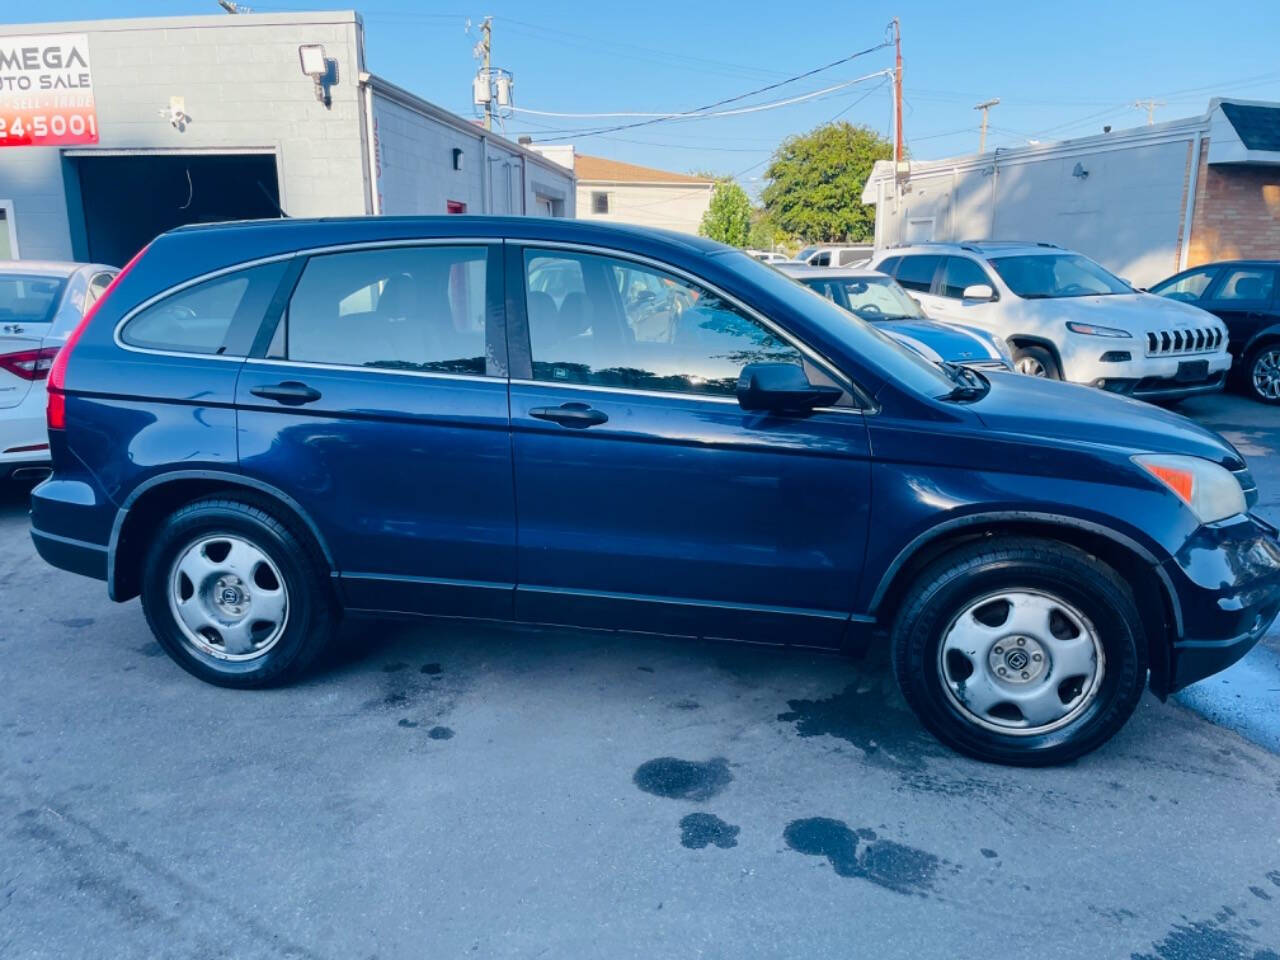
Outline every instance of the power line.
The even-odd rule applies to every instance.
[[[591,136],[666,122],[670,120],[700,114],[728,104],[738,102],[748,98],[806,78],[833,68],[888,46],[888,42],[882,42],[858,52],[777,82],[731,97],[727,98],[667,117],[660,117],[606,127],[594,130],[574,132],[580,137]]]

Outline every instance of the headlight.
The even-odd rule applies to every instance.
[[[1152,454],[1133,456],[1133,461],[1162,483],[1185,503],[1202,523],[1210,523],[1246,512],[1247,507],[1244,493],[1235,476],[1219,464],[1194,456]]]
[[[1131,334],[1125,330],[1079,322],[1069,321],[1066,325],[1069,330],[1075,333],[1087,335],[1111,338],[1131,338]]]

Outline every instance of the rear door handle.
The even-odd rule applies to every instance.
[[[603,412],[592,408],[587,404],[579,402],[569,402],[557,407],[538,407],[530,410],[530,416],[559,423],[563,426],[580,429],[608,422],[608,416]]]
[[[275,385],[259,386],[252,387],[249,392],[258,397],[275,400],[283,405],[296,406],[313,402],[321,398],[321,393],[317,390],[297,381],[286,381]]]

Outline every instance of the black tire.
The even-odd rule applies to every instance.
[[[1271,397],[1260,388],[1256,380],[1257,369],[1262,363],[1273,364],[1280,355],[1280,342],[1272,341],[1256,346],[1250,351],[1241,367],[1239,382],[1246,394],[1253,399],[1268,404],[1280,404],[1280,391]]]
[[[1037,373],[1020,370],[1028,375],[1040,376],[1046,379],[1059,380],[1063,379],[1062,371],[1056,359],[1051,351],[1044,347],[1035,344],[1015,347],[1013,351],[1015,369],[1019,369],[1019,364],[1025,362],[1034,365],[1044,373]]]
[[[212,497],[183,506],[164,521],[145,557],[140,596],[147,621],[160,646],[184,669],[204,681],[226,687],[249,688],[281,683],[300,675],[324,649],[334,633],[340,613],[330,587],[327,565],[308,535],[273,514],[268,506],[250,498]],[[287,613],[277,637],[268,650],[247,660],[226,660],[197,648],[176,616],[170,602],[173,566],[194,542],[221,536],[235,537],[259,550],[279,572],[287,600]]]
[[[1122,727],[1134,710],[1145,685],[1148,664],[1147,643],[1140,616],[1129,588],[1110,567],[1076,547],[1050,540],[1004,537],[987,539],[955,549],[926,567],[909,585],[897,615],[892,638],[894,674],[906,700],[923,724],[942,742],[977,759],[1009,765],[1038,766],[1065,763],[1097,748]],[[939,655],[944,635],[959,615],[977,601],[998,591],[1022,589],[1060,599],[1082,613],[1093,626],[1102,649],[1104,666],[1093,696],[1067,724],[1049,731],[1020,733],[997,731],[981,725],[954,703]]]

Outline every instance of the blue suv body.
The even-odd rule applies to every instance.
[[[1257,494],[1241,456],[1223,439],[1170,412],[1077,386],[927,363],[872,327],[743,253],[695,237],[550,219],[457,217],[279,221],[184,228],[160,236],[128,266],[59,356],[49,380],[53,476],[33,492],[32,535],[51,564],[105,580],[112,600],[138,596],[161,645],[187,670],[213,683],[254,687],[295,675],[318,653],[343,611],[493,618],[857,649],[889,630],[895,673],[911,706],[939,738],[975,756],[1010,763],[1054,763],[1096,747],[1126,720],[1147,682],[1161,696],[1232,663],[1259,639],[1280,609],[1280,553],[1275,530],[1248,512]]]

